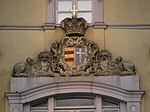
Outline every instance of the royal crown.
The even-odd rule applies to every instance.
[[[76,16],[72,16],[72,18],[64,18],[66,19],[62,20],[61,25],[62,28],[65,32],[67,36],[83,36],[87,28],[87,21],[83,18],[77,18]]]

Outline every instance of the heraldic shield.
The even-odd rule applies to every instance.
[[[86,54],[86,48],[84,47],[79,47],[81,48],[75,47],[65,47],[64,50],[64,59],[66,64],[68,64],[68,65],[73,67],[77,67],[84,63]]]

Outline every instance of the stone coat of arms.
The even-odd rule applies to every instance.
[[[37,55],[37,61],[30,58],[26,58],[26,62],[22,63],[18,63],[14,65],[13,72],[13,76],[17,77],[24,76],[22,77],[41,76],[56,76],[53,74],[57,73],[61,75],[59,76],[85,76],[92,75],[96,76],[103,75],[132,75],[136,74],[135,67],[131,62],[127,61],[126,61],[120,56],[118,57],[114,60],[112,60],[112,54],[107,50],[100,50],[97,44],[93,43],[95,42],[88,41],[88,39],[84,37],[84,34],[88,26],[86,20],[83,18],[78,18],[75,16],[71,17],[73,18],[66,18],[61,22],[61,26],[64,31],[65,31],[66,35],[66,36],[59,41],[52,44],[50,48],[50,51],[44,51]]]

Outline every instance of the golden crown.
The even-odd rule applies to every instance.
[[[64,18],[66,19],[62,20],[61,25],[62,28],[65,32],[67,36],[83,36],[87,28],[87,21],[83,18],[78,18],[75,16],[71,17],[73,18]]]

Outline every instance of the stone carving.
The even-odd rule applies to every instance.
[[[120,55],[119,57],[115,59],[115,64],[117,69],[120,69],[118,70],[120,75],[131,75],[136,73],[136,70],[134,64],[129,61],[123,60],[123,59]]]
[[[61,74],[61,76],[77,76],[86,75],[92,72],[95,72],[98,67],[97,59],[96,56],[98,52],[99,48],[98,47],[95,43],[90,43],[92,42],[87,41],[87,39],[83,37],[75,37],[69,38],[71,37],[64,37],[59,43],[57,42],[53,44],[52,43],[51,49],[53,62],[52,60],[52,70],[53,72],[57,72]],[[65,62],[65,56],[64,58],[65,52],[65,48],[71,49],[75,50],[74,49],[80,48],[78,49],[85,48],[85,50],[87,50],[84,55],[86,55],[86,57],[84,61],[83,59],[84,64],[82,64],[79,66],[75,65],[75,63],[74,61],[72,66],[69,66],[69,61],[68,64]],[[72,54],[76,55],[74,53]],[[73,52],[75,51],[71,51]]]
[[[18,77],[24,76],[24,77],[45,76],[54,76],[55,73],[60,75],[61,76],[87,76],[91,74],[96,76],[105,75],[132,75],[136,73],[135,68],[135,67],[131,62],[127,61],[125,61],[121,56],[117,57],[114,61],[112,58],[112,54],[107,50],[100,50],[97,44],[88,40],[83,36],[85,31],[86,31],[87,25],[86,20],[82,18],[77,18],[74,16],[71,18],[67,18],[62,21],[61,24],[66,33],[66,37],[62,38],[61,40],[56,42],[51,45],[50,50],[51,51],[44,51],[39,54],[38,55],[36,60],[30,59],[32,58],[27,58],[25,62],[23,63],[18,63],[14,65],[13,72],[13,76]]]
[[[121,56],[117,57],[113,62],[112,58],[112,54],[107,50],[101,50],[99,53],[98,57],[99,67],[96,73],[94,74],[97,75],[124,75],[122,76],[127,75],[132,75],[136,74],[135,65],[132,63],[128,61],[123,60],[123,58]]]
[[[65,31],[67,37],[68,36],[83,36],[87,28],[87,23],[85,19],[83,18],[77,18],[76,16],[72,16],[72,18],[65,18],[63,21],[62,19],[61,26],[64,31]]]
[[[50,68],[51,64],[51,56],[52,56],[50,52],[46,51],[43,52],[42,52],[38,55],[38,59],[36,60],[30,59],[32,58],[27,58],[25,62],[23,63],[18,63],[14,65],[13,70],[13,76],[18,77],[24,76],[25,77],[29,77],[33,76],[31,77],[38,76],[52,76]]]
[[[112,54],[107,50],[101,50],[99,53],[98,58],[99,62],[98,60],[99,68],[95,75],[99,75],[97,74],[102,75],[109,75],[113,74],[113,73],[115,69],[115,65],[113,61],[112,60]]]

